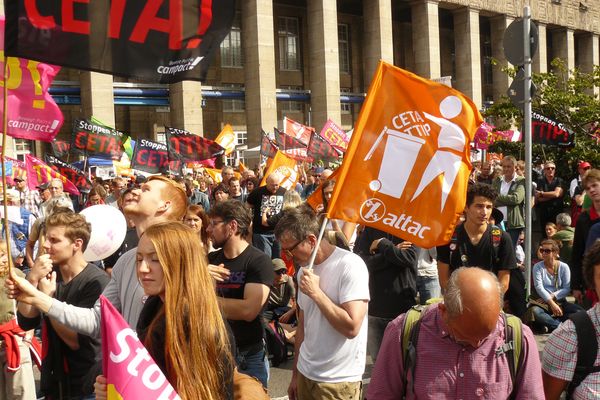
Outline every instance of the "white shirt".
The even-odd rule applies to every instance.
[[[500,193],[500,195],[507,195],[513,182],[515,181],[517,175],[515,174],[510,181],[506,182],[504,176],[501,180]],[[501,206],[497,207],[502,213],[504,217],[504,221],[507,221],[507,207],[505,206]]]

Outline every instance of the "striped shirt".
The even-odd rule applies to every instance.
[[[575,331],[575,327],[572,321],[568,320],[560,325],[550,336],[545,345],[542,360],[543,370],[551,376],[561,380],[569,382],[572,380],[577,362],[577,336]],[[594,373],[587,376],[585,380],[574,390],[572,398],[580,400],[585,399],[598,399],[600,396],[600,373]],[[593,308],[587,311],[596,329],[596,334],[598,338],[598,328],[600,325],[600,303],[597,303]],[[594,365],[600,365],[600,348],[599,350]]]
[[[506,354],[497,357],[496,350],[504,344],[504,320],[500,315],[496,328],[483,342],[478,348],[460,344],[451,338],[438,307],[434,305],[424,312],[421,322],[416,352],[417,356],[414,372],[414,393],[406,393],[408,399],[508,399],[513,387]],[[375,400],[400,399],[403,391],[402,377],[404,377],[401,342],[405,313],[391,322],[387,327],[369,385],[367,398]],[[536,342],[530,329],[523,324],[523,363],[515,379],[515,398],[526,400],[544,399],[540,362]]]

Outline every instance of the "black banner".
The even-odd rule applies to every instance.
[[[180,160],[169,161],[167,145],[144,139],[139,139],[136,143],[135,149],[133,154],[133,158],[131,162],[131,168],[149,173],[180,172],[182,164]]]
[[[334,161],[339,158],[340,154],[336,149],[318,134],[314,133],[311,138],[310,143],[308,147],[307,155],[314,160]]]
[[[260,155],[261,155],[268,158],[274,158],[278,150],[277,146],[276,146],[263,130],[262,133],[262,138],[260,151]]]
[[[155,82],[170,83],[185,80],[203,80],[205,76],[214,53],[230,30],[235,13],[235,0],[156,0],[134,1],[116,0],[84,1],[62,0],[43,1],[39,0],[10,0],[5,2],[6,27],[5,38],[5,55],[25,58],[78,69],[96,71]]]
[[[66,141],[54,139],[51,143],[53,153],[55,157],[60,158],[65,158],[69,155],[70,149],[70,143]]]
[[[180,160],[183,162],[189,162],[200,161],[210,159],[224,154],[225,149],[215,142],[184,130],[167,127],[166,132],[167,144],[170,160]]]
[[[120,160],[124,151],[123,144],[127,139],[128,135],[112,128],[107,127],[85,120],[75,119],[73,125],[71,151],[92,157],[107,158],[115,160]]]
[[[532,116],[532,142],[540,144],[557,146],[560,147],[570,147],[574,146],[574,132],[563,124],[533,111]]]
[[[302,142],[294,137],[290,136],[285,133],[280,131],[276,128],[274,128],[276,144],[280,149],[285,150],[301,148],[305,148],[308,146]]]
[[[85,172],[51,155],[45,155],[45,161],[48,166],[65,177],[76,186],[79,191],[82,192],[87,193],[91,190],[92,186],[91,182],[88,179]]]

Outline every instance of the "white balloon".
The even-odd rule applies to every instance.
[[[85,260],[89,262],[100,260],[108,257],[118,250],[122,244],[126,234],[127,228],[125,217],[120,210],[109,205],[95,205],[85,209],[80,212],[91,225],[91,236],[84,254]]]

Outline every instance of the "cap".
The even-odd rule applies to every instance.
[[[504,218],[503,213],[497,208],[493,208],[491,216],[494,219],[495,225],[500,225]]]
[[[276,258],[272,260],[273,268],[275,272],[282,270],[287,270],[287,268],[283,260],[279,258]]]
[[[590,163],[586,161],[582,161],[578,164],[578,168],[590,168],[592,167]]]
[[[322,167],[316,167],[315,169],[314,167],[313,173],[316,174],[322,174],[324,170],[324,168]]]
[[[37,188],[41,190],[45,190],[49,188],[50,186],[50,182],[46,182],[44,183],[43,183],[37,186]]]

